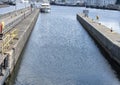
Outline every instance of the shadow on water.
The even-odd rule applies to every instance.
[[[15,81],[17,81],[17,80],[15,80],[17,76],[20,68],[20,66],[23,58],[24,53],[27,51],[25,50],[28,45],[27,43],[29,42],[30,38],[31,35],[28,37],[28,39],[25,44],[23,50],[22,50],[21,54],[17,62],[15,67],[14,67],[12,74],[8,77],[7,81],[4,83],[4,85],[13,85],[15,83]],[[24,85],[19,83],[20,85]],[[31,33],[32,34],[32,33]]]
[[[120,64],[110,57],[110,56],[100,45],[99,46],[97,42],[97,46],[100,50],[100,51],[106,59],[107,59],[109,64],[110,64],[112,68],[115,72],[115,74],[118,74],[116,75],[119,80],[120,80]]]
[[[9,77],[5,84],[3,85],[13,85],[15,82],[15,80],[19,71],[21,63],[23,58],[23,54],[25,53],[25,49],[27,46],[27,45],[22,49],[24,49],[21,54],[14,69],[12,73]]]
[[[94,41],[96,45],[101,53],[105,58],[108,62],[113,70],[115,71],[116,76],[120,81],[120,64],[117,62],[112,58],[111,57],[103,48],[98,42],[99,41],[95,40],[96,39],[89,34],[91,33],[88,33],[92,38]]]

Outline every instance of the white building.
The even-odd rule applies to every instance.
[[[101,6],[105,6],[109,4],[115,4],[117,0],[85,0],[86,4],[89,5],[94,5]]]
[[[29,3],[29,0],[21,0],[22,3]]]
[[[117,0],[104,0],[104,5],[115,4]]]
[[[75,4],[79,3],[80,4],[84,4],[85,0],[64,0],[67,2],[65,3]]]
[[[87,3],[85,4],[90,6],[93,5],[97,6],[95,5],[100,6],[107,6],[109,4],[115,4],[117,0],[55,0],[56,2],[60,2],[64,1],[68,3],[74,3],[78,2],[83,3]]]

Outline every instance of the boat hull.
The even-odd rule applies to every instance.
[[[50,8],[40,8],[40,12],[47,13],[51,12],[50,11]]]

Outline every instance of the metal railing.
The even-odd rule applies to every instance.
[[[19,30],[15,29],[13,30],[9,33],[7,33],[4,37],[2,41],[2,51],[1,49],[3,55],[7,50],[8,52],[8,48],[9,48],[11,43],[13,43],[13,40],[17,37],[18,33],[18,31]]]

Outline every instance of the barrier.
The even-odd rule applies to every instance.
[[[4,36],[6,37],[3,38],[2,45],[2,54],[4,54],[7,50],[8,52],[8,50],[10,46],[10,45],[17,36],[18,31],[19,30],[15,29],[14,30]]]

